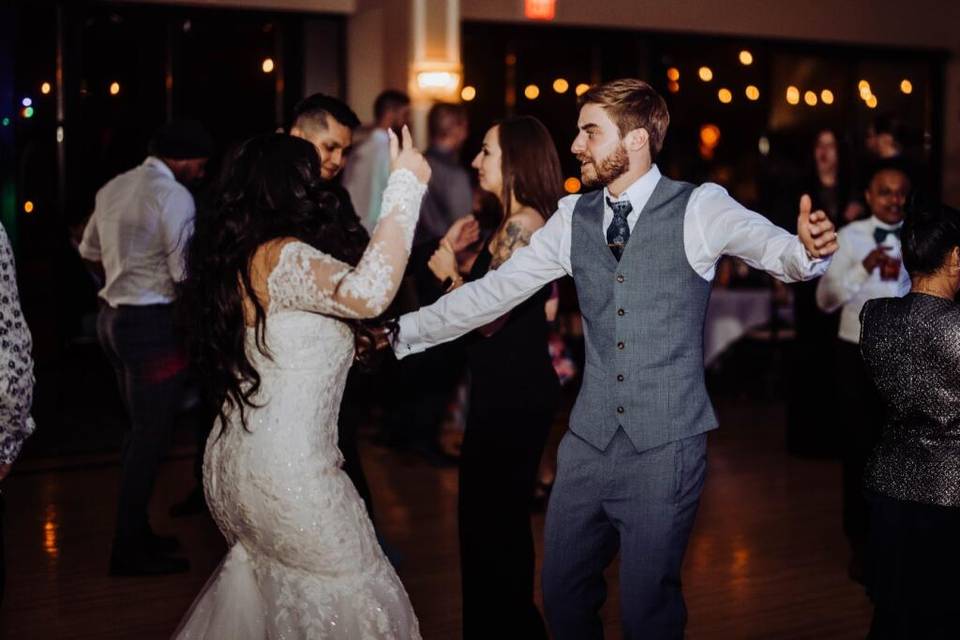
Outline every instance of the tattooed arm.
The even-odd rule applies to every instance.
[[[494,270],[507,261],[516,250],[529,244],[532,233],[544,225],[544,221],[540,215],[533,211],[525,210],[511,216],[504,227],[498,234],[491,245],[492,258],[489,270]],[[477,330],[486,337],[492,336],[504,326],[509,318],[509,312]]]

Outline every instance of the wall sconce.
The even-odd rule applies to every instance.
[[[422,97],[434,100],[457,101],[462,77],[460,65],[455,63],[437,62],[423,62],[413,64],[414,88],[414,93]]]

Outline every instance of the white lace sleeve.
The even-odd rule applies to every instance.
[[[373,318],[385,310],[396,293],[405,269],[419,215],[420,202],[427,188],[408,170],[402,169],[391,173],[382,201],[382,215],[373,233],[369,244],[357,266],[353,267],[302,242],[294,241],[283,246],[277,264],[267,280],[271,312],[283,309],[299,309],[347,318]]]

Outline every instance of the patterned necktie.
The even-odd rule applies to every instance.
[[[627,217],[632,210],[632,204],[628,201],[622,201],[614,202],[608,197],[606,201],[608,205],[613,212],[613,219],[606,231],[607,242],[615,258],[619,261],[630,236],[630,229],[627,221]]]

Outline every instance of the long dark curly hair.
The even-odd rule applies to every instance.
[[[180,286],[179,303],[191,357],[211,407],[217,407],[222,428],[226,427],[228,410],[239,410],[241,422],[246,427],[246,408],[256,406],[253,400],[262,380],[246,353],[246,330],[243,302],[247,296],[254,306],[256,346],[265,356],[271,357],[265,338],[266,309],[256,295],[244,295],[254,291],[250,273],[251,262],[258,248],[276,238],[293,237],[353,266],[357,264],[370,238],[355,214],[343,204],[334,187],[320,178],[320,161],[315,147],[305,140],[282,134],[263,134],[240,144],[225,165],[213,210],[197,218],[195,230],[186,252],[187,277]],[[363,334],[361,323],[351,323],[356,335]]]

